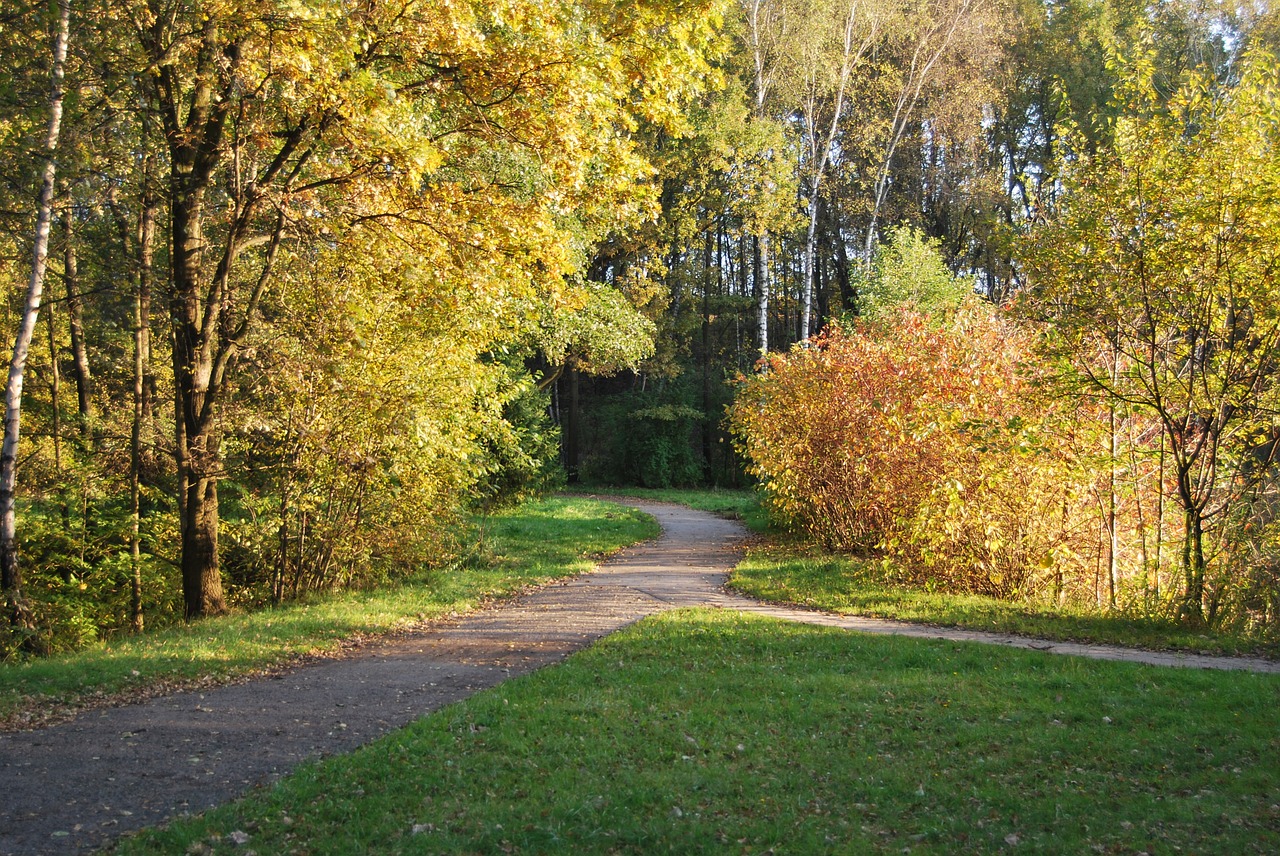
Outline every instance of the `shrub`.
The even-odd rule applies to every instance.
[[[978,308],[959,312],[945,328],[932,325],[925,316],[907,309],[847,332],[836,327],[809,346],[772,359],[767,372],[745,380],[730,415],[737,440],[767,492],[770,509],[780,521],[828,547],[847,551],[876,549],[903,560],[899,565],[913,582],[1007,597],[1034,593],[1050,582],[1060,597],[1079,582],[1079,568],[1097,559],[1088,491],[1097,474],[1075,451],[1076,432],[1062,427],[1090,413],[1062,413],[1037,403],[1022,361],[1031,337],[991,311]]]

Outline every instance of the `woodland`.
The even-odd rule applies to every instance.
[[[466,550],[457,522],[565,484],[759,487],[775,524],[827,548],[874,558],[906,585],[1181,621],[1274,639],[1280,630],[1280,15],[1260,0],[1232,5],[1196,0],[15,0],[11,0],[0,12],[0,281],[8,374],[0,483],[1,658],[69,651],[105,637],[397,579],[416,567],[446,567]]]

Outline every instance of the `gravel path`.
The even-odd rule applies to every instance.
[[[196,693],[181,693],[137,705],[89,712],[68,723],[36,731],[0,735],[0,765],[7,788],[0,806],[0,854],[74,853],[101,846],[120,834],[225,802],[284,775],[304,760],[348,751],[428,713],[516,675],[553,663],[599,638],[650,614],[681,606],[717,606],[858,631],[994,643],[1054,652],[1168,665],[1280,672],[1280,664],[1267,661],[1173,655],[1061,643],[838,616],[762,604],[722,591],[726,574],[737,562],[746,532],[740,525],[678,506],[623,500],[655,516],[663,526],[663,537],[622,552],[595,572],[542,589],[492,609],[462,617],[418,634],[373,643],[342,659],[323,661],[273,678]]]

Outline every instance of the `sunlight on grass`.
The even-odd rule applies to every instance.
[[[448,568],[419,574],[402,584],[372,591],[341,593],[253,613],[234,615],[166,629],[153,634],[108,641],[76,654],[0,665],[0,719],[17,720],[102,694],[135,693],[157,686],[251,673],[301,656],[335,650],[346,641],[473,609],[487,599],[513,593],[525,587],[588,570],[602,557],[636,541],[656,536],[659,528],[649,517],[619,506],[580,498],[557,498],[529,504],[485,519],[480,552]]]
[[[931,592],[894,584],[876,562],[795,545],[774,544],[751,549],[730,580],[730,587],[749,596],[772,602],[789,603],[841,613],[1062,640],[1217,654],[1280,656],[1280,645],[1265,646],[1253,639],[1188,630],[1174,622],[1118,614],[1112,615],[1061,609],[972,595]]]
[[[352,755],[313,765],[246,800],[123,842],[121,853],[224,852],[237,832],[255,852],[321,854],[475,852],[552,853],[751,852],[952,853],[1027,849],[1031,852],[1275,852],[1280,846],[1279,774],[1273,762],[1280,730],[1280,677],[1166,669],[945,642],[866,636],[719,611],[685,611],[646,620],[565,661],[445,709]]]

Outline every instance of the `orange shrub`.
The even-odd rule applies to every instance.
[[[1096,513],[1091,510],[1089,489],[1097,473],[1075,453],[1078,432],[1096,428],[1096,420],[1077,412],[1059,414],[1053,406],[1033,404],[1023,359],[1032,344],[1029,335],[991,311],[979,308],[961,312],[945,329],[931,325],[926,317],[904,310],[875,325],[861,325],[853,331],[832,330],[811,345],[771,359],[768,371],[744,380],[730,416],[733,431],[778,520],[829,547],[842,550],[880,549],[904,560],[898,564],[913,581],[1004,597],[1031,594],[1049,581],[1059,597],[1078,585],[1082,568],[1097,564]]]
[[[835,327],[807,347],[772,357],[768,371],[744,380],[731,413],[731,424],[741,449],[750,460],[749,470],[766,488],[772,512],[789,526],[799,528],[826,546],[847,550],[873,547],[921,502],[946,470],[954,426],[962,419],[963,405],[972,390],[965,368],[973,359],[963,338],[933,327],[920,314],[904,313],[881,325],[864,326],[847,333]]]

